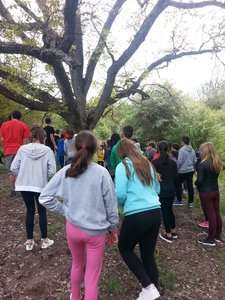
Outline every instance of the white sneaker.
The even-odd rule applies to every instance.
[[[150,287],[150,289],[146,290],[147,289],[143,288],[141,294],[140,292],[138,299],[136,300],[154,300],[160,297],[160,295],[157,289],[154,284],[151,284]]]
[[[46,241],[45,242],[43,238],[42,240],[41,247],[43,249],[45,249],[53,245],[54,243],[54,241],[49,239]]]
[[[33,248],[35,244],[33,240],[31,241],[33,242],[29,243],[27,241],[23,244],[26,246],[26,251],[30,251],[34,249]]]

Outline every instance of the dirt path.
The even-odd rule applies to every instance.
[[[66,241],[65,226],[65,219],[56,215],[48,213],[49,232],[55,243],[53,247],[45,250],[40,250],[40,235],[38,225],[38,216],[35,217],[35,230],[34,239],[36,243],[33,251],[26,253],[24,243],[26,239],[25,228],[25,207],[21,198],[9,198],[9,186],[5,170],[1,166],[0,171],[0,214],[0,299],[25,300],[34,300],[51,299],[64,300],[69,299],[70,291],[70,278],[71,258]],[[162,300],[177,299],[205,300],[209,299],[218,300],[225,299],[225,242],[212,247],[205,247],[197,243],[197,238],[207,235],[196,225],[204,218],[199,208],[188,209],[184,206],[174,208],[177,224],[178,240],[170,244],[158,239],[156,255],[160,272],[160,291]],[[123,262],[116,247],[110,247],[106,245],[103,268],[101,274],[99,288],[99,299],[131,300],[137,298],[141,288],[135,277],[131,274]],[[225,225],[225,218],[222,218]],[[174,290],[169,290],[173,288],[174,282]]]

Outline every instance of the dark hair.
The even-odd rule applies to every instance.
[[[168,143],[165,141],[161,141],[158,146],[161,160],[162,160],[162,164],[165,165],[167,164],[169,156],[167,152],[168,150]]]
[[[172,143],[172,148],[176,150],[177,152],[179,149],[180,148],[178,143]]]
[[[120,135],[117,133],[113,133],[111,137],[111,140],[110,145],[111,149],[117,144],[120,139]]]
[[[122,139],[117,148],[117,153],[119,158],[124,165],[126,170],[126,175],[129,181],[130,179],[131,181],[130,174],[130,170],[127,163],[125,158],[129,158],[133,164],[134,170],[135,173],[143,185],[152,186],[154,185],[153,179],[151,172],[150,165],[151,165],[155,176],[159,181],[159,176],[152,165],[151,164],[146,157],[142,155],[134,144],[128,139]]]
[[[13,119],[15,119],[20,120],[22,116],[21,112],[19,111],[13,111],[12,114]]]
[[[171,150],[170,154],[171,153],[177,160],[178,158],[178,151],[176,150]]]
[[[51,118],[50,117],[46,117],[45,122],[46,124],[50,124],[51,122]]]
[[[183,141],[181,142],[183,142],[187,145],[188,145],[190,140],[188,136],[183,136],[181,140]]]
[[[9,122],[11,119],[12,121],[12,117],[11,113],[8,117]]]
[[[67,140],[68,138],[68,140],[73,138],[75,133],[74,131],[70,129],[68,132]]]
[[[59,134],[60,132],[59,128],[58,130],[57,128],[55,131],[56,134]]]
[[[40,144],[44,144],[44,140],[46,136],[46,133],[44,129],[38,126],[37,127],[32,129],[31,136],[31,141],[34,142],[36,141],[34,140],[39,140]]]
[[[149,145],[150,146],[155,149],[156,147],[155,143],[154,142],[150,142]]]
[[[65,134],[62,133],[60,137],[62,138],[60,139],[64,139],[65,138]]]
[[[129,125],[127,125],[123,127],[123,132],[125,137],[129,139],[130,139],[133,134],[133,126]]]
[[[197,152],[199,151],[195,152],[196,158],[199,158],[200,156],[199,152]]]
[[[137,139],[135,138],[131,139],[136,143],[137,143]]]
[[[77,151],[73,159],[70,167],[66,172],[65,178],[66,177],[71,177],[75,178],[79,176],[81,174],[87,169],[89,160],[91,159],[96,151],[97,147],[97,139],[93,132],[85,130],[79,133],[76,137],[75,142],[75,146]]]
[[[111,142],[111,139],[107,139],[107,145],[109,146]]]

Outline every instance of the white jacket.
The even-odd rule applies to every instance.
[[[48,176],[53,176],[56,172],[56,168],[55,157],[53,151],[48,147],[42,144],[36,143],[29,143],[31,144],[24,145],[20,147],[13,161],[11,166],[11,170],[13,174],[18,175],[15,184],[15,191],[30,191],[40,193],[46,185]]]

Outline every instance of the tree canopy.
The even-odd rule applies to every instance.
[[[224,1],[216,1],[128,0],[99,1],[95,0],[80,1],[76,0],[34,0],[30,1],[20,0],[0,0],[0,29],[1,33],[0,48],[1,57],[0,70],[0,94],[6,100],[12,100],[32,110],[43,111],[51,111],[63,117],[71,127],[78,131],[88,125],[92,130],[103,114],[110,111],[110,107],[120,99],[126,98],[139,93],[144,100],[149,95],[145,92],[149,87],[149,74],[165,67],[174,60],[187,56],[200,55],[206,53],[212,53],[221,61],[220,53],[224,50],[224,30],[225,22],[224,13],[225,5]],[[148,54],[145,58],[140,56],[143,45],[148,45]],[[195,30],[189,31],[193,20],[198,21]],[[163,41],[160,48],[156,48],[157,39]],[[145,61],[140,68],[136,65],[141,61]],[[89,101],[92,96],[97,101]],[[160,22],[164,26],[160,28]]]

